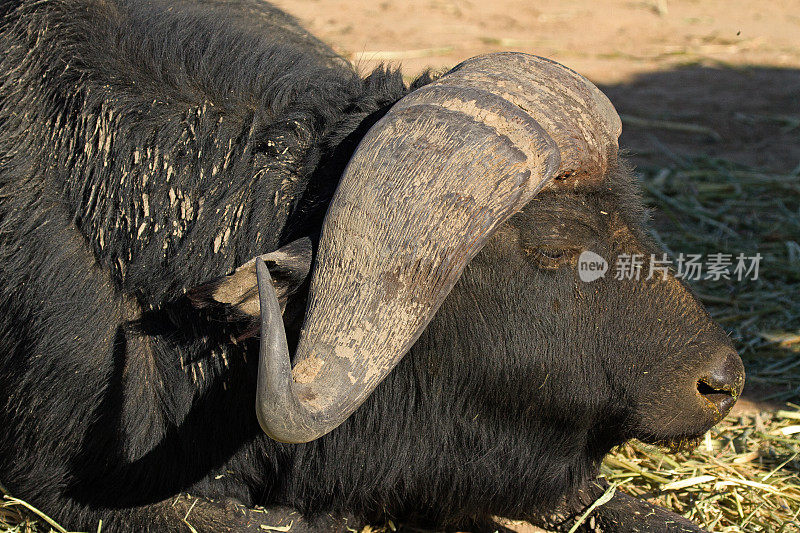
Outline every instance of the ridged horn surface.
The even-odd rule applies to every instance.
[[[274,439],[286,442],[306,442],[322,436],[342,423],[374,390],[418,338],[463,271],[498,226],[523,207],[551,178],[566,171],[602,172],[619,135],[620,121],[609,101],[592,84],[569,69],[545,59],[521,54],[495,54],[467,60],[436,81],[402,98],[368,131],[351,159],[329,207],[320,240],[303,329],[291,369],[282,324],[266,267],[258,267],[262,330],[257,411],[263,430]]]

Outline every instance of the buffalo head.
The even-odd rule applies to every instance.
[[[660,251],[648,237],[636,185],[618,158],[619,118],[609,100],[586,79],[555,62],[524,54],[506,53],[473,58],[397,102],[366,134],[350,161],[329,208],[320,239],[302,331],[292,365],[279,305],[266,264],[260,259],[248,267],[258,275],[262,335],[256,413],[265,432],[278,441],[306,443],[338,427],[387,376],[428,327],[430,335],[473,327],[440,353],[433,366],[491,366],[518,395],[505,408],[519,417],[533,416],[561,423],[579,414],[588,437],[603,442],[602,450],[627,438],[675,442],[700,436],[727,413],[743,387],[743,365],[723,331],[713,322],[689,288],[671,273],[633,279],[608,275],[589,282],[581,281],[576,264],[586,250],[612,261],[618,256],[640,254],[645,260]],[[462,326],[439,324],[460,319]]]

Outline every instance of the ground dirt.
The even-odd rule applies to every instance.
[[[299,18],[305,26],[366,72],[380,63],[401,66],[409,79],[426,69],[444,70],[471,56],[505,50],[521,51],[548,57],[569,66],[602,87],[627,122],[621,145],[634,152],[635,162],[655,162],[668,156],[665,147],[679,154],[700,152],[786,173],[800,164],[800,145],[796,140],[800,111],[800,0],[772,0],[766,3],[749,0],[651,0],[647,1],[603,0],[539,0],[452,1],[442,0],[378,1],[366,0],[281,0],[277,5]],[[664,121],[701,126],[693,131],[669,128],[652,121]]]

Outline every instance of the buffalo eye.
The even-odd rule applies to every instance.
[[[573,258],[577,256],[577,251],[569,248],[548,246],[539,246],[527,251],[529,256],[534,260],[539,268],[548,269],[556,269],[571,263]]]

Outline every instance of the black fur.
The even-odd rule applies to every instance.
[[[501,229],[469,267],[419,342],[352,418],[326,437],[305,445],[282,445],[262,435],[254,415],[256,346],[248,328],[223,308],[199,306],[186,292],[218,279],[254,256],[318,232],[329,199],[358,140],[392,103],[430,78],[405,86],[399,72],[381,69],[364,78],[283,13],[259,1],[22,0],[0,6],[0,386],[0,482],[70,528],[92,528],[102,518],[104,531],[184,531],[260,530],[259,524],[293,522],[295,530],[344,528],[367,521],[398,520],[423,527],[483,529],[495,515],[536,520],[559,508],[568,516],[609,448],[633,436],[666,441],[702,432],[706,426],[676,428],[661,422],[673,404],[647,395],[658,386],[692,379],[705,354],[728,341],[681,283],[643,285],[607,280],[582,286],[571,267],[575,250],[650,250],[630,172],[616,167],[601,182],[563,191],[555,183]],[[302,289],[292,305],[302,310]]]

